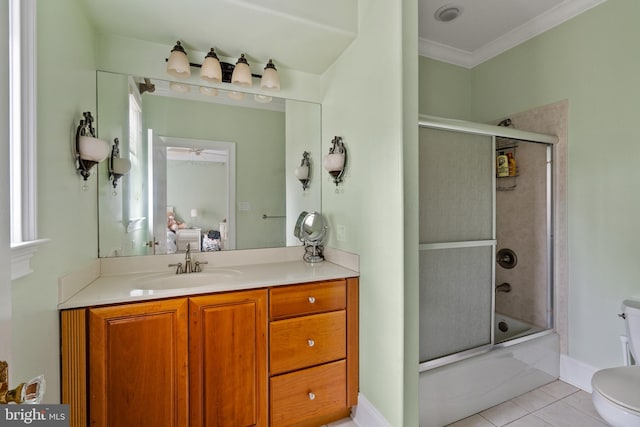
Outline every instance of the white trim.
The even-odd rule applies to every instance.
[[[27,242],[18,243],[11,246],[11,281],[25,276],[33,272],[31,268],[30,261],[33,255],[41,245],[49,241],[48,239],[40,239]]]
[[[591,380],[592,377],[598,369],[581,361],[572,358],[564,354],[560,354],[560,380],[575,386],[589,393],[592,393]]]
[[[466,51],[430,41],[425,39],[419,39],[419,47],[418,51],[420,55],[470,69],[503,53],[579,15],[584,12],[605,2],[607,0],[566,0],[513,30],[486,44],[472,52]]]
[[[352,409],[352,419],[355,424],[360,427],[391,427],[391,425],[377,409],[372,403],[368,401],[362,393],[359,393],[358,398],[358,405]]]

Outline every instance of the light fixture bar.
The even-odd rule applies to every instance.
[[[235,65],[231,63],[220,61],[220,66],[221,64],[223,79],[222,77],[222,82],[231,83],[231,76],[235,67]],[[202,64],[188,62],[191,67],[201,68]],[[257,78],[262,78],[262,75],[252,73],[251,76]],[[168,62],[168,58],[165,58],[165,62]]]

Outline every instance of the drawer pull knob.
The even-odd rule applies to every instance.
[[[316,396],[315,393],[311,392],[308,393],[309,400],[315,400]]]
[[[313,347],[315,345],[315,341],[313,339],[309,339],[308,341],[308,345],[309,347]]]
[[[316,302],[316,298],[312,296],[308,297],[308,299],[309,303],[314,304]]]

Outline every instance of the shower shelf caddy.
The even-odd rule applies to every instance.
[[[514,176],[500,177],[496,176],[496,191],[509,191],[514,190],[517,186],[517,178],[519,175],[519,166],[516,162],[516,172]],[[518,140],[510,139],[500,137],[496,137],[496,148],[495,146],[496,153],[504,152],[504,154],[511,152],[517,160],[516,151],[518,144]]]

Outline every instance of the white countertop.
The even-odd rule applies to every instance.
[[[61,300],[58,309],[66,309],[129,302],[136,302],[154,299],[249,289],[360,276],[358,272],[328,261],[312,264],[299,260],[276,262],[234,265],[216,267],[202,266],[202,272],[176,275],[174,269],[152,272],[100,275],[66,300]]]

